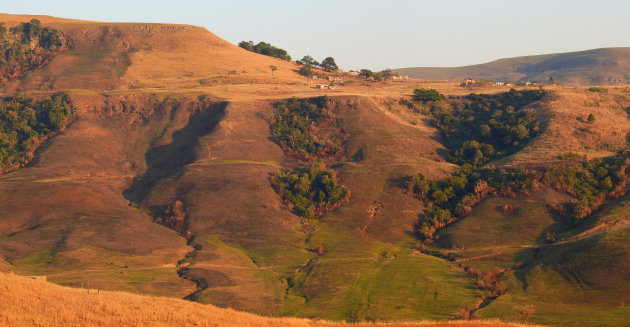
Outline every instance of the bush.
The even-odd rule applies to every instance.
[[[298,74],[302,75],[303,76],[309,77],[313,75],[312,67],[308,64],[304,64],[306,65],[301,66],[298,72]]]
[[[594,123],[596,120],[595,116],[591,113],[590,113],[587,119],[589,121],[587,122]]]
[[[303,99],[293,98],[289,100],[276,103],[274,107],[275,122],[271,126],[272,134],[277,142],[282,146],[284,150],[304,159],[315,157],[322,157],[330,155],[340,150],[340,145],[318,140],[311,133],[316,122],[328,115],[324,110],[327,106],[328,102],[328,96],[322,97]]]
[[[44,64],[58,52],[62,49],[64,45],[62,37],[58,31],[48,27],[43,28],[37,19],[33,19],[29,22],[20,24],[7,30],[0,22],[0,82],[10,80],[20,76],[24,72],[31,69],[37,68]]]
[[[45,100],[37,101],[19,94],[0,99],[0,168],[10,167],[26,163],[39,140],[63,127],[72,111],[72,106],[68,95],[56,94]]]
[[[444,96],[442,94],[435,90],[431,89],[416,89],[412,92],[414,93],[414,98],[416,101],[429,102],[434,102],[444,100]]]
[[[607,197],[616,198],[626,193],[626,178],[630,163],[625,152],[616,156],[588,161],[568,167],[553,167],[544,172],[528,171],[521,168],[495,169],[480,168],[466,163],[452,176],[438,181],[427,180],[422,174],[411,176],[407,181],[405,187],[408,192],[422,201],[428,208],[424,216],[420,216],[417,232],[424,239],[430,239],[434,232],[452,220],[464,217],[472,211],[472,207],[489,196],[500,194],[509,195],[532,191],[542,184],[575,197],[573,201],[565,205],[564,212],[570,226],[575,226],[594,210],[603,204],[603,200]]]
[[[321,160],[319,160],[309,165],[298,168],[293,171],[275,172],[271,181],[284,200],[292,204],[294,212],[298,215],[305,218],[313,218],[333,209],[344,201],[348,195],[348,190],[337,182],[332,171],[326,170]]]
[[[512,154],[523,148],[527,142],[539,133],[539,124],[535,119],[533,111],[521,109],[526,105],[539,100],[546,94],[542,90],[517,91],[513,89],[508,92],[496,95],[483,95],[471,94],[463,98],[455,99],[449,102],[441,102],[433,103],[429,112],[431,124],[439,130],[446,146],[451,152],[447,159],[453,163],[460,164],[484,165],[491,160]],[[438,92],[429,94],[428,90],[421,90],[420,97],[424,99],[437,99],[442,97]]]

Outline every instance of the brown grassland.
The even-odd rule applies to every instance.
[[[296,318],[268,318],[229,309],[224,309],[173,298],[144,296],[122,292],[101,291],[94,289],[90,290],[64,287],[15,275],[0,273],[0,325],[5,326],[167,326],[217,326],[286,327],[385,326],[408,326],[493,327],[511,327],[526,326],[518,323],[504,323],[497,321],[464,321],[355,324],[336,323]]]
[[[450,322],[459,310],[479,301],[479,292],[458,264],[482,267],[509,267],[526,259],[534,266],[509,273],[508,293],[477,311],[479,317],[515,320],[520,306],[540,302],[529,322],[586,326],[602,312],[613,312],[616,323],[628,316],[627,270],[618,273],[615,260],[628,263],[626,197],[613,202],[581,227],[586,237],[555,245],[538,245],[542,234],[557,223],[547,206],[567,199],[552,192],[482,202],[468,219],[444,229],[436,250],[453,253],[456,263],[418,251],[414,227],[424,208],[418,200],[403,193],[400,181],[418,172],[431,179],[447,178],[457,166],[445,161],[440,137],[422,108],[410,109],[400,100],[410,100],[415,88],[432,88],[448,96],[509,91],[509,87],[463,88],[458,82],[417,80],[373,82],[345,75],[345,84],[333,90],[315,89],[318,83],[297,74],[297,64],[248,52],[199,27],[185,25],[87,22],[35,15],[45,25],[62,31],[73,45],[44,66],[0,87],[0,96],[20,91],[37,99],[58,91],[68,92],[78,110],[78,118],[62,133],[40,146],[32,163],[14,172],[0,176],[0,271],[24,275],[46,275],[50,284],[0,273],[0,325],[68,326],[144,325],[249,326],[345,326],[329,321],[449,321],[437,323],[393,323],[389,326],[519,326],[500,322]],[[312,97],[328,95],[331,118],[322,129],[349,134],[343,143],[343,159],[326,163],[335,169],[340,183],[352,190],[349,202],[317,219],[306,221],[294,215],[270,185],[269,176],[280,169],[292,169],[304,163],[284,153],[270,134],[274,103],[293,97]],[[607,156],[626,147],[630,130],[630,86],[603,86],[601,92],[590,92],[587,87],[544,85],[550,96],[532,106],[542,130],[523,150],[489,165],[542,165],[557,162],[557,157],[571,151],[591,158]],[[164,227],[162,215],[177,201],[183,205],[187,231]],[[566,265],[546,253],[562,257],[578,245],[594,250]],[[613,219],[617,234],[591,233],[591,226],[602,226],[600,219]],[[0,20],[14,24],[35,17],[0,14]],[[495,207],[509,203],[517,210],[503,215]],[[589,265],[590,258],[600,258],[599,251],[609,253],[597,267]],[[75,287],[89,283],[101,291],[96,294]],[[327,321],[258,316],[253,315],[319,318]],[[560,283],[562,298],[548,295]],[[586,121],[591,112],[597,123]],[[598,309],[604,298],[611,303]],[[272,77],[269,65],[278,66]]]

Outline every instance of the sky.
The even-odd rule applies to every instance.
[[[502,58],[529,55],[575,51],[606,47],[619,47],[630,46],[630,0],[528,0],[524,1],[504,0],[324,0],[315,1],[295,0],[208,0],[204,1],[170,0],[116,0],[100,1],[30,0],[26,1],[2,1],[0,12],[15,14],[45,14],[59,17],[112,22],[145,22],[190,24],[204,27],[224,39],[234,44],[244,40],[263,41],[287,50],[294,60],[309,54],[319,61],[328,56],[334,57],[338,65],[345,70],[366,68],[376,70],[387,68],[460,66],[483,63]]]

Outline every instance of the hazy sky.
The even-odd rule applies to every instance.
[[[505,57],[592,49],[601,47],[630,46],[630,0],[527,0],[523,1],[503,0],[321,0],[317,1],[287,0],[223,0],[219,1],[153,0],[115,0],[99,1],[29,0],[25,1],[2,1],[0,12],[19,14],[45,14],[61,17],[114,22],[149,22],[182,23],[203,26],[224,39],[235,44],[242,40],[265,41],[287,50],[295,60],[309,53],[318,60],[332,55],[340,66],[346,70],[362,68],[378,69],[417,66],[456,66],[481,63]]]

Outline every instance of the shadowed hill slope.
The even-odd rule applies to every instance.
[[[517,82],[518,81],[547,82],[552,75],[556,81],[569,84],[588,85],[622,84],[630,81],[630,48],[604,48],[593,50],[565,53],[530,56],[501,59],[488,63],[476,65],[457,67],[427,67],[405,68],[395,69],[398,73],[421,79],[434,80],[447,80],[462,81],[467,78]]]

